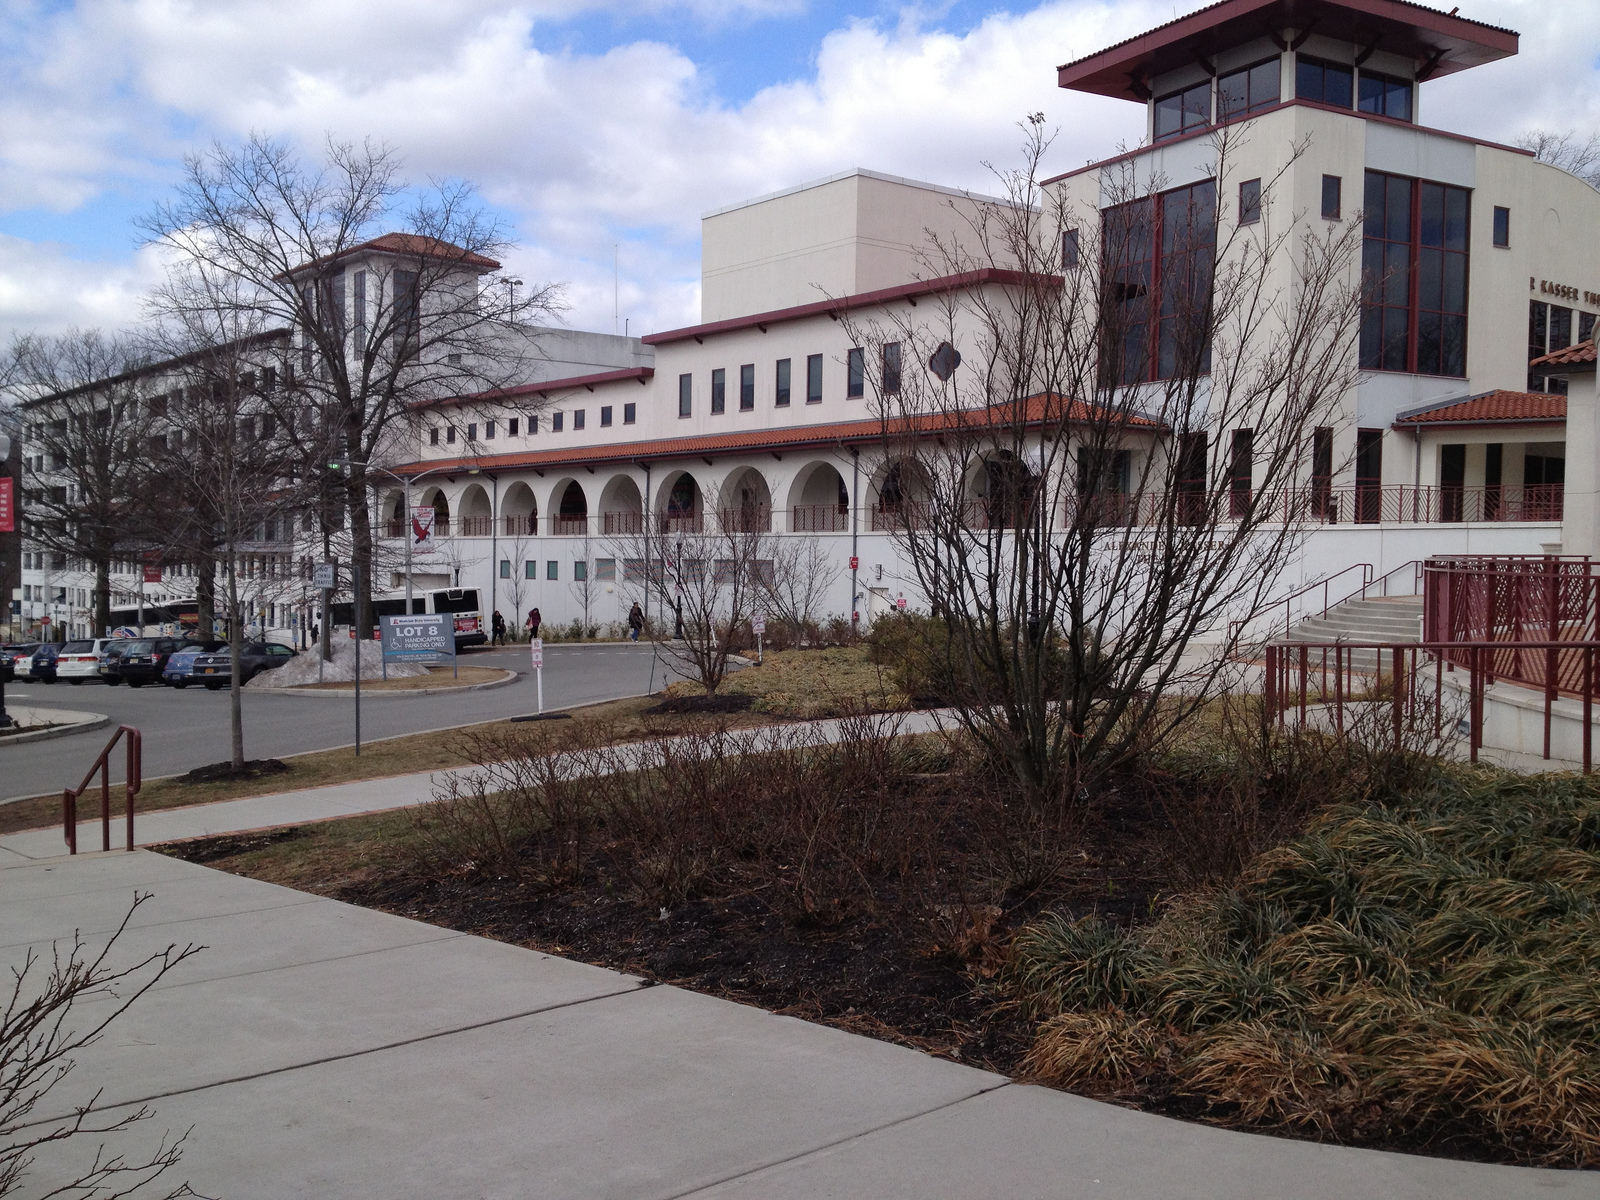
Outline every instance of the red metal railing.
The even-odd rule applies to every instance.
[[[1263,695],[1267,720],[1282,724],[1286,713],[1296,709],[1303,725],[1312,706],[1331,711],[1335,729],[1344,730],[1355,705],[1387,705],[1396,748],[1400,746],[1407,730],[1430,727],[1435,740],[1444,733],[1445,674],[1463,670],[1467,677],[1467,731],[1470,761],[1477,762],[1484,743],[1485,690],[1499,678],[1508,678],[1497,669],[1506,653],[1531,655],[1549,665],[1554,654],[1571,655],[1576,665],[1581,714],[1581,759],[1583,772],[1590,773],[1593,762],[1593,708],[1598,640],[1577,642],[1528,641],[1509,645],[1500,642],[1282,644],[1267,646]],[[1556,691],[1554,669],[1547,667],[1544,690],[1542,754],[1550,760]]]
[[[771,532],[771,508],[765,505],[751,505],[738,508],[719,511],[718,518],[721,529],[725,532],[740,533]]]
[[[459,535],[465,537],[486,537],[491,536],[492,518],[488,516],[471,516],[459,518]]]
[[[550,518],[550,533],[554,536],[585,536],[588,532],[588,515],[557,515]]]
[[[636,535],[644,532],[644,516],[640,511],[607,511],[602,514],[602,532],[606,535]]]
[[[799,505],[792,507],[790,532],[844,532],[850,530],[850,515],[848,506],[840,504],[824,504],[820,505]]]
[[[511,537],[526,537],[537,536],[537,523],[538,519],[536,514],[516,514],[502,516],[502,525],[504,536]]]
[[[64,836],[71,855],[78,853],[77,830],[77,801],[87,788],[96,772],[100,772],[102,835],[102,850],[109,851],[111,839],[111,821],[109,775],[109,756],[119,740],[127,736],[127,755],[125,777],[126,801],[126,849],[134,849],[134,799],[142,786],[142,735],[138,728],[122,724],[110,739],[76,789],[65,789],[63,793]]]

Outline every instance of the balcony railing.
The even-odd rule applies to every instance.
[[[557,515],[550,518],[550,533],[554,536],[586,536],[588,532],[588,515],[572,515]]]
[[[696,511],[689,513],[661,513],[656,516],[657,531],[662,534],[698,534],[704,531],[703,513]]]
[[[847,505],[800,505],[792,508],[790,528],[792,532],[844,532],[850,530],[850,513]]]
[[[458,524],[458,535],[465,537],[487,537],[491,535],[493,522],[491,517],[485,516],[460,517]]]
[[[770,532],[772,524],[770,507],[763,505],[752,505],[739,508],[719,511],[718,517],[721,528],[726,532],[749,533]]]
[[[644,515],[639,511],[609,511],[602,514],[602,531],[604,535],[613,536],[642,534],[644,530]]]
[[[518,514],[502,516],[502,525],[504,536],[511,537],[529,537],[537,535],[538,517],[534,514]]]
[[[1562,520],[1564,489],[1561,484],[1515,486],[1449,487],[1397,485],[1359,485],[1343,487],[1313,487],[1302,492],[1287,493],[1298,504],[1304,502],[1309,519],[1326,523],[1422,523],[1429,524],[1475,522],[1554,522]]]
[[[404,519],[394,518],[386,521],[384,525],[384,536],[398,539],[407,535],[407,525]]]

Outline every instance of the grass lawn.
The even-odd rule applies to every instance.
[[[884,669],[869,662],[863,647],[832,647],[823,649],[796,649],[766,653],[764,662],[730,674],[719,689],[719,694],[754,696],[751,711],[784,718],[815,719],[842,715],[849,711],[898,709],[909,706],[905,697],[897,691]],[[704,689],[691,681],[681,681],[668,688],[669,696],[684,697],[700,694]]]

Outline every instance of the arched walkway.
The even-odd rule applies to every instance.
[[[704,497],[697,480],[689,472],[678,472],[664,480],[661,489],[661,502],[657,505],[659,533],[699,533],[703,527]]]
[[[877,501],[873,508],[871,525],[874,530],[892,530],[903,528],[906,523],[923,515],[931,490],[925,469],[914,460],[902,459],[888,464],[877,484]]]
[[[790,489],[789,500],[789,529],[794,532],[845,532],[850,528],[848,488],[840,471],[830,462],[818,462],[803,468]]]
[[[448,498],[442,488],[432,487],[424,493],[418,509],[432,509],[431,535],[435,538],[449,537],[451,533],[450,523],[451,510]]]
[[[588,500],[582,485],[575,480],[571,480],[558,490],[559,499],[553,521],[552,533],[563,536],[585,536],[588,532]]]
[[[524,537],[536,535],[538,511],[536,498],[527,483],[518,481],[508,488],[502,500],[503,533],[508,537]]]
[[[488,493],[482,485],[474,483],[468,486],[462,494],[460,502],[459,535],[471,537],[487,537],[491,534],[492,508]]]
[[[763,476],[756,468],[746,467],[730,475],[721,488],[719,496],[719,519],[724,530],[743,532],[767,532],[771,530],[771,492]]]
[[[643,533],[643,500],[637,483],[628,475],[620,474],[611,478],[603,489],[600,502],[601,520],[601,533],[605,535],[632,535]]]

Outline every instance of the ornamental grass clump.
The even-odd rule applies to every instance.
[[[1522,778],[1444,771],[1408,797],[1330,808],[1296,838],[1250,861],[1232,887],[1172,901],[1157,922],[1140,930],[1117,929],[1098,917],[1041,919],[1019,933],[1008,972],[1024,1010],[1041,1020],[1026,1066],[1042,1081],[1234,1124],[1370,1144],[1434,1147],[1507,1161],[1600,1167],[1600,783],[1564,776]]]

